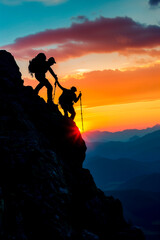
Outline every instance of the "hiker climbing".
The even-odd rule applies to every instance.
[[[56,63],[54,58],[52,57],[51,57],[47,60],[46,61],[46,57],[44,53],[39,53],[38,55],[29,62],[29,66],[28,67],[29,71],[33,77],[33,73],[35,74],[35,78],[39,81],[39,83],[34,90],[37,95],[41,88],[45,86],[47,89],[47,103],[53,103],[52,100],[52,94],[53,88],[48,79],[46,79],[45,75],[48,70],[55,79],[57,79],[57,76],[52,69],[51,66]]]
[[[74,109],[73,104],[77,102],[80,98],[82,94],[80,93],[78,97],[76,96],[75,92],[77,91],[76,87],[72,86],[71,89],[67,89],[61,86],[61,85],[58,80],[57,78],[56,81],[57,84],[61,89],[63,91],[60,97],[59,98],[59,103],[61,106],[64,112],[64,116],[67,117],[68,117],[68,113],[72,114],[71,115],[70,117],[73,121],[74,120],[76,113]]]

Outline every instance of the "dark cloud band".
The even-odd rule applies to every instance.
[[[156,48],[160,46],[160,27],[156,25],[144,25],[136,22],[130,18],[126,17],[109,18],[101,17],[92,21],[86,20],[82,22],[73,22],[71,26],[67,28],[50,29],[31,35],[16,39],[14,43],[3,47],[3,48],[12,52],[16,57],[21,56],[24,58],[33,57],[40,49],[44,49],[48,55],[54,55],[58,61],[62,61],[68,59],[82,56],[93,53],[105,53],[118,52],[122,54],[143,53],[151,49]],[[78,20],[85,20],[80,16]]]
[[[160,2],[160,0],[149,0],[149,4],[152,6],[157,6]]]

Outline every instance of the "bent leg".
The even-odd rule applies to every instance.
[[[47,98],[48,98],[47,102],[52,102],[52,94],[53,88],[49,81],[48,81],[46,78],[44,82],[43,80],[44,86],[46,86],[47,90]]]
[[[68,111],[65,109],[63,109],[64,112],[64,116],[67,117],[68,117]]]
[[[69,112],[71,115],[70,119],[71,118],[73,121],[76,115],[76,113],[72,104],[70,107],[69,105]]]
[[[34,90],[37,95],[38,93],[43,86],[44,86],[43,83],[40,82],[36,87]]]
[[[65,118],[66,117],[68,117],[68,106],[67,105],[63,103],[64,104],[60,104],[60,105],[63,110]]]
[[[41,74],[37,73],[39,74],[35,73],[35,75],[36,79],[40,82],[39,83],[34,90],[37,95],[40,90],[44,85],[43,80],[44,82],[45,76],[42,74]]]
[[[47,98],[48,98],[47,102],[52,102],[52,94],[53,88],[49,81],[45,78],[45,75],[41,74],[35,74],[36,79],[40,82],[37,86],[36,85],[35,91],[38,95],[39,90],[44,86],[47,88]]]

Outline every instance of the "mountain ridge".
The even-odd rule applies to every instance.
[[[131,159],[125,159],[127,158],[121,159],[109,159],[104,157],[96,156],[95,157],[91,157],[91,159],[87,158],[86,162],[83,164],[85,168],[88,168],[91,172],[98,187],[104,191],[108,188],[105,187],[108,186],[112,183],[117,182],[118,187],[120,182],[121,183],[128,180],[128,181],[132,178],[140,176],[146,174],[151,174],[156,172],[156,171],[160,173],[160,161],[156,161],[151,163],[149,162],[142,162]]]
[[[146,236],[147,240],[153,239],[151,240],[159,240],[160,230],[159,225],[160,227],[160,218],[159,220],[160,212],[159,202],[160,200],[160,192],[144,191],[145,190],[133,189],[129,189],[127,190],[121,190],[107,191],[104,193],[108,196],[112,195],[113,196],[120,199],[122,201],[124,208],[124,213],[125,217],[133,223],[140,226],[143,230]]]
[[[141,161],[158,161],[160,158],[159,152],[160,144],[160,130],[158,130],[151,133],[149,133],[132,141],[126,142],[116,141],[102,142],[86,143],[88,148],[88,152],[87,154],[89,157],[94,155],[96,153],[97,155],[113,159],[122,158],[129,158]]]
[[[159,188],[160,178],[160,173],[156,172],[156,168],[155,171],[155,172],[151,174],[147,174],[139,176],[129,180],[124,183],[120,185],[119,185],[117,190],[139,189],[140,190],[154,192],[160,192],[160,186]]]
[[[112,197],[106,197],[102,191],[97,188],[92,176],[88,169],[81,168],[86,156],[86,145],[76,125],[72,120],[64,118],[55,104],[48,105],[42,98],[35,94],[33,88],[29,86],[23,86],[23,81],[19,68],[12,55],[4,50],[0,50],[0,104],[1,108],[0,115],[0,152],[1,156],[0,167],[0,236],[2,240],[12,239],[21,240],[45,239],[50,240],[54,239],[59,240],[105,240],[106,238],[114,240],[124,239],[143,240],[144,236],[141,230],[129,225],[124,219],[122,206],[119,200]]]
[[[160,124],[157,124],[152,127],[149,127],[145,129],[126,129],[122,131],[113,132],[105,131],[88,131],[82,134],[83,138],[87,141],[90,142],[94,142],[101,141],[99,142],[117,141],[128,141],[134,137],[141,137],[147,134],[155,131],[160,130]]]

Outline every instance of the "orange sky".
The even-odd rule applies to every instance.
[[[1,29],[0,48],[9,51],[15,58],[19,67],[26,85],[30,85],[34,88],[38,83],[34,78],[32,79],[28,72],[28,62],[40,52],[45,53],[47,58],[54,57],[57,63],[52,67],[57,75],[61,84],[65,87],[69,88],[75,85],[82,93],[84,124],[85,131],[90,130],[102,130],[113,131],[122,130],[128,128],[145,128],[160,123],[159,119],[160,111],[159,107],[160,95],[160,26],[159,18],[160,14],[160,0],[133,0],[135,1],[121,0],[117,1],[107,0],[78,1],[72,0],[67,1],[61,0],[0,0],[0,6],[1,12],[0,16]],[[79,127],[81,128],[80,102],[75,105],[77,114],[75,120]],[[46,100],[46,90],[44,87],[38,94]],[[54,78],[47,73],[47,77],[54,87]],[[55,103],[57,103],[61,91],[57,89]]]
[[[160,122],[160,70],[160,63],[157,63],[133,69],[117,70],[112,70],[92,71],[84,73],[65,76],[64,78],[59,78],[60,83],[65,87],[69,88],[74,85],[78,88],[77,89],[82,91],[84,125],[85,131],[98,129],[101,130],[116,131],[131,128],[137,128],[139,129],[152,126]],[[81,115],[79,101],[75,106],[77,113],[75,120],[81,130]],[[33,79],[25,79],[25,84],[28,85],[36,86],[37,82]],[[46,89],[44,87],[39,94],[46,99]],[[55,102],[57,103],[61,91],[57,88]],[[54,84],[54,79],[48,75],[47,76],[52,84]]]
[[[150,127],[159,123],[160,77],[160,63],[159,59],[160,51],[160,26],[156,24],[145,25],[129,17],[116,17],[110,18],[101,16],[92,20],[89,19],[84,16],[79,16],[76,22],[73,21],[70,26],[45,30],[14,39],[16,40],[12,43],[2,47],[12,52],[19,64],[25,80],[25,84],[35,87],[38,82],[30,78],[27,70],[29,60],[41,51],[45,52],[47,58],[54,56],[56,60],[57,64],[53,66],[53,69],[58,76],[60,82],[64,87],[69,88],[74,85],[82,92],[84,125],[85,131],[90,130],[104,130],[113,131],[122,130],[128,128],[141,128]],[[77,114],[75,120],[80,129],[81,127],[81,115],[79,101],[75,106]],[[46,90],[44,87],[39,93],[46,101]],[[55,102],[58,103],[58,97],[62,92],[57,88]],[[47,77],[54,87],[54,79],[47,73]]]

